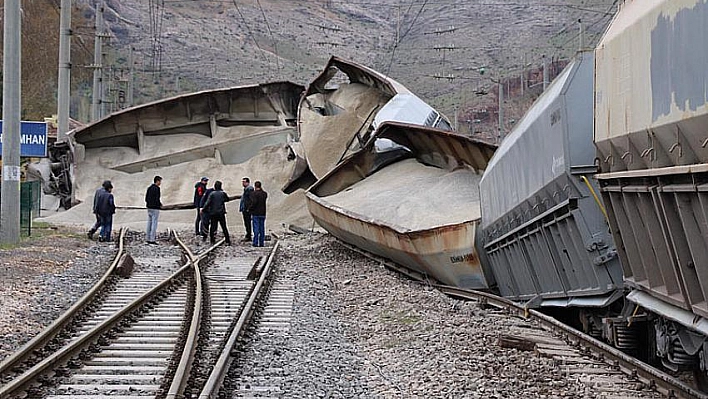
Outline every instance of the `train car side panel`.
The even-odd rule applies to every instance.
[[[607,209],[613,234],[624,269],[625,283],[632,291],[627,297],[634,314],[642,315],[653,327],[657,357],[671,370],[708,370],[708,217],[708,51],[708,2],[704,0],[628,0],[623,3],[615,19],[596,49],[595,140],[601,173],[597,177]],[[632,319],[625,314],[622,322]]]
[[[674,1],[650,0],[624,2],[620,11],[596,50],[596,103],[595,142],[600,154],[602,172],[657,168],[708,162],[708,131],[704,128],[708,122],[708,73],[705,67],[708,51],[705,39],[708,35],[708,3],[703,0],[678,0]]]
[[[483,244],[503,296],[516,300],[537,300],[537,306],[571,306],[578,297],[586,298],[584,304],[593,303],[588,297],[595,297],[594,306],[606,306],[609,297],[616,298],[615,292],[622,287],[622,274],[600,206],[593,196],[598,190],[590,175],[595,171],[592,141],[592,95],[594,62],[592,53],[587,52],[579,55],[536,102],[501,146],[491,161],[481,182]]]
[[[625,2],[612,25],[596,49],[596,104],[595,137],[602,173],[597,176],[602,186],[603,196],[613,218],[613,233],[621,248],[619,253],[625,266],[626,281],[629,286],[646,291],[669,304],[706,317],[708,292],[708,229],[706,196],[704,190],[708,177],[705,171],[708,160],[708,73],[704,63],[708,56],[708,47],[705,43],[708,26],[708,2],[701,0],[659,1],[635,1]]]

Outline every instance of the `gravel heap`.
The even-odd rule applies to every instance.
[[[478,186],[481,176],[470,169],[456,169],[452,171],[425,165],[413,159],[407,159],[388,166],[336,194],[326,197],[327,201],[337,206],[370,218],[376,219],[412,230],[419,230],[474,220],[480,218],[479,191]]]
[[[463,398],[488,398],[601,397],[580,381],[570,380],[546,358],[535,357],[534,353],[503,348],[497,345],[497,338],[503,333],[522,335],[526,331],[541,333],[541,327],[529,321],[498,312],[483,310],[474,301],[464,302],[449,298],[430,288],[403,278],[385,269],[379,264],[341,246],[330,235],[292,236],[285,239],[277,261],[277,276],[296,285],[293,321],[288,335],[274,338],[254,335],[245,351],[248,356],[233,368],[235,372],[244,373],[260,368],[283,369],[282,378],[262,385],[279,385],[278,398],[300,398],[305,391],[309,397],[360,398],[385,397],[427,398],[436,397]],[[244,386],[231,386],[235,392]]]
[[[43,231],[34,229],[33,238],[22,242],[21,246],[13,249],[0,249],[0,338],[0,361],[44,329],[82,296],[102,276],[113,257],[115,250],[113,244],[97,245],[87,239],[84,233],[76,233],[66,229]]]

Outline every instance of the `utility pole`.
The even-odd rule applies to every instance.
[[[101,81],[102,81],[101,87],[100,100],[100,118],[110,113],[110,110],[108,110],[108,105],[110,102],[110,98],[112,79],[111,80],[110,69],[106,70],[102,69]]]
[[[504,117],[503,107],[504,101],[504,91],[503,93],[504,88],[501,76],[498,82],[498,101],[499,99],[498,106],[498,142],[500,143],[503,137],[504,133],[503,125]]]
[[[57,113],[57,121],[58,125],[57,134],[57,142],[62,142],[66,140],[66,134],[69,129],[69,111],[70,83],[71,63],[70,59],[71,37],[72,33],[71,28],[71,13],[72,9],[71,4],[72,0],[61,0],[60,7],[60,28],[58,85],[57,104],[58,108]]]
[[[0,217],[0,243],[4,244],[15,245],[19,243],[20,233],[20,152],[21,78],[21,23],[20,0],[5,0],[4,7],[3,88],[3,116],[2,159],[3,163],[2,174]]]
[[[400,0],[397,7],[397,17],[396,32],[395,43],[398,43],[400,40],[400,31],[402,22],[401,19],[401,5]]]
[[[128,107],[132,107],[134,99],[133,97],[134,93],[133,94],[134,76],[134,66],[133,51],[133,47],[131,46],[129,54],[129,77],[127,93],[127,97]]]
[[[522,62],[520,80],[520,93],[522,97],[524,96],[525,86],[525,77],[526,71],[525,73],[526,63],[526,55],[525,52],[522,58]]]
[[[581,52],[584,48],[584,31],[582,21],[581,19],[578,19],[579,29],[579,49]]]
[[[545,93],[545,91],[548,85],[549,81],[548,74],[547,61],[545,55],[542,55],[543,69],[543,89]]]
[[[453,127],[455,132],[459,131],[458,130],[458,107],[456,104],[454,107],[454,122]]]
[[[93,78],[92,109],[92,114],[91,121],[98,121],[102,116],[103,79],[102,54],[103,18],[104,2],[100,1],[97,5],[95,12],[95,28],[94,49]]]

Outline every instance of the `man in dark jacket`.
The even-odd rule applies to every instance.
[[[105,181],[103,185],[103,190],[100,191],[95,199],[96,214],[98,215],[101,221],[101,228],[99,238],[100,242],[111,242],[112,219],[115,212],[115,207],[113,194],[111,192],[113,187],[111,181]]]
[[[148,216],[146,232],[148,244],[157,244],[156,239],[157,228],[159,215],[159,211],[162,207],[160,199],[160,187],[162,178],[159,176],[154,176],[154,183],[148,187],[145,198]]]
[[[217,223],[219,223],[225,238],[226,245],[230,245],[231,243],[225,217],[226,213],[226,203],[229,199],[227,194],[222,189],[222,181],[216,181],[214,185],[214,191],[210,193],[202,210],[210,215],[210,243],[215,245],[215,234],[216,236]]]
[[[202,237],[202,241],[206,241],[206,239],[209,233],[210,223],[211,217],[209,213],[204,211],[204,206],[209,196],[214,190],[213,186],[212,188],[207,189],[204,194],[200,202],[201,222],[201,228],[200,233]]]
[[[196,209],[195,232],[197,236],[201,235],[201,230],[200,226],[201,222],[201,214],[200,210],[201,206],[201,201],[207,189],[207,183],[209,179],[206,177],[202,177],[200,181],[195,184],[194,198],[193,203]]]
[[[96,220],[94,224],[90,229],[87,234],[88,238],[92,240],[95,233],[101,226],[101,219],[97,211],[97,204],[98,199],[102,192],[106,190],[107,185],[112,183],[108,180],[103,182],[101,187],[96,190],[93,199],[93,213],[95,214]]]
[[[244,226],[246,231],[246,235],[242,241],[247,242],[251,241],[252,237],[251,222],[251,215],[248,210],[250,200],[250,196],[254,189],[250,184],[250,179],[247,177],[242,177],[242,185],[244,189],[240,202],[239,207],[239,212],[241,212],[243,217]]]
[[[253,221],[253,247],[264,247],[265,231],[266,207],[267,193],[262,189],[262,185],[260,181],[254,182],[255,190],[251,193],[249,211]]]

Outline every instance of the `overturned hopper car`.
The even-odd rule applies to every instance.
[[[633,309],[624,321],[646,322],[656,338],[656,353],[667,367],[674,369],[708,370],[708,87],[706,31],[708,4],[703,0],[672,0],[628,1],[624,2],[610,27],[596,48],[595,127],[595,142],[601,174],[597,175],[624,271],[625,282],[632,290],[627,297]]]
[[[299,164],[290,180],[282,190],[287,193],[299,188],[307,188],[345,158],[364,147],[374,132],[383,122],[393,121],[451,130],[451,126],[449,120],[398,82],[374,70],[359,64],[336,57],[332,57],[324,68],[323,72],[310,83],[300,101],[298,109],[298,135],[291,144],[291,149]]]
[[[240,187],[241,174],[233,170],[247,170],[247,165],[263,157],[287,157],[287,142],[296,134],[297,105],[304,87],[288,82],[276,82],[264,84],[209,90],[176,96],[122,110],[75,131],[71,136],[74,147],[74,195],[77,200],[88,201],[104,179],[113,181],[121,205],[132,207],[144,206],[143,186],[158,172],[171,182],[170,187],[163,192],[163,202],[176,204],[192,198],[193,180],[207,173],[224,181],[225,187]],[[259,178],[270,184],[283,184],[276,168],[267,174],[263,171]],[[179,214],[165,215],[166,221],[179,220]],[[283,148],[269,153],[268,148]]]
[[[481,236],[482,250],[488,259],[502,296],[517,301],[526,301],[529,307],[554,308],[567,308],[588,332],[600,334],[603,325],[602,318],[612,315],[610,309],[616,301],[620,311],[623,286],[621,266],[599,200],[599,189],[592,176],[596,172],[594,148],[592,144],[593,99],[592,95],[594,60],[592,51],[578,54],[535,103],[500,146],[486,170],[480,184],[482,211]]]
[[[478,185],[480,175],[496,147],[450,132],[413,125],[387,122],[383,124],[364,148],[341,163],[309,189],[306,195],[308,209],[317,223],[339,239],[375,254],[392,260],[414,271],[431,277],[445,284],[466,288],[483,289],[493,285],[489,271],[484,270],[474,249],[476,229],[480,219]]]

